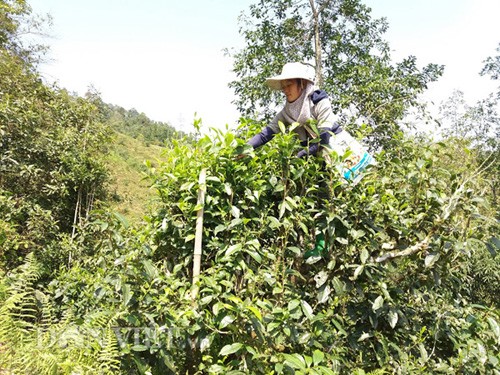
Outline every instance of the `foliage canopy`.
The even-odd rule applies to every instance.
[[[430,63],[422,69],[418,68],[416,58],[411,56],[394,65],[391,61],[388,43],[382,38],[388,26],[385,19],[373,19],[369,8],[359,0],[298,1],[284,0],[279,1],[261,0],[250,6],[249,14],[241,16],[240,32],[247,44],[241,50],[232,52],[237,79],[230,83],[237,97],[235,104],[244,115],[251,117],[260,112],[268,122],[281,99],[280,95],[272,92],[264,86],[265,79],[278,73],[286,62],[301,61],[312,64],[316,69],[316,82],[329,93],[335,113],[348,109],[354,110],[356,116],[366,116],[375,130],[371,135],[373,146],[388,145],[393,132],[399,129],[397,122],[403,118],[409,108],[419,105],[418,97],[426,88],[428,83],[436,80],[442,73],[443,67]]]

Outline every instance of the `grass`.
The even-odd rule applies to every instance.
[[[112,197],[111,202],[111,209],[119,213],[123,216],[131,223],[135,223],[140,222],[149,211],[152,205],[152,200],[155,196],[155,192],[149,188],[148,183],[145,179],[146,166],[144,162],[149,159],[154,166],[156,162],[160,158],[163,147],[156,145],[148,145],[139,139],[135,139],[127,135],[120,133],[116,133],[115,139],[111,146],[109,155],[107,160],[111,179],[109,189]]]

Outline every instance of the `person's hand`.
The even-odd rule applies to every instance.
[[[249,156],[248,154],[239,154],[235,156],[235,160],[240,160]]]
[[[250,145],[245,143],[245,144],[237,146],[235,150],[236,156],[233,158],[236,160],[240,160],[248,157],[252,157],[253,155],[253,147]]]

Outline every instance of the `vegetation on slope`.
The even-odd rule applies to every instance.
[[[387,136],[375,140],[377,163],[356,186],[341,180],[334,165],[323,169],[321,158],[297,159],[298,144],[293,133],[280,132],[271,143],[255,152],[244,144],[264,124],[245,119],[236,132],[216,130],[195,140],[181,138],[164,124],[155,124],[147,137],[140,134],[149,127],[147,116],[104,104],[96,93],[80,98],[42,82],[36,70],[36,48],[30,49],[18,41],[19,28],[30,16],[29,6],[22,0],[0,1],[0,314],[0,372],[56,374],[175,374],[179,373],[332,374],[437,373],[498,374],[500,342],[498,292],[500,281],[500,250],[497,191],[499,162],[498,123],[493,97],[462,114],[451,110],[452,130],[438,143],[403,133],[390,115],[382,122]],[[200,187],[205,189],[202,274],[197,283],[198,295],[193,299],[192,256]],[[123,202],[147,199],[148,192],[136,179],[145,171],[159,200],[148,215],[141,208],[114,206],[138,224],[132,225],[113,209],[112,195],[122,196]],[[301,255],[312,244],[317,228],[327,233],[328,257],[312,266],[304,263]],[[356,93],[370,92],[371,82],[345,82]],[[411,101],[379,113],[402,115]],[[353,133],[374,131],[368,123],[361,128],[345,123]],[[349,11],[358,1],[344,3],[340,17],[351,17]],[[487,73],[498,78],[495,59],[489,59]],[[202,168],[208,171],[207,183],[200,186],[197,179]],[[426,82],[420,81],[408,90],[416,95]],[[364,105],[373,106],[379,101],[368,98]],[[333,163],[340,162],[345,155],[336,155]],[[246,153],[248,158],[236,159],[238,153]]]
[[[121,133],[115,133],[114,139],[111,145],[109,153],[106,158],[107,167],[110,174],[109,192],[111,197],[110,205],[110,209],[115,211],[121,214],[131,222],[135,222],[143,220],[144,216],[150,212],[149,207],[157,194],[149,187],[149,182],[145,180],[147,170],[146,161],[150,161],[152,165],[156,164],[156,160],[160,159],[164,148],[154,144],[148,146],[143,142]]]

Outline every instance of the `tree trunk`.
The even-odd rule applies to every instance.
[[[322,64],[322,47],[320,31],[320,17],[325,8],[329,6],[331,2],[331,0],[324,2],[319,9],[317,8],[314,0],[309,0],[312,13],[312,18],[314,30],[314,41],[315,63],[315,81],[318,86],[321,87],[323,83]]]
[[[95,185],[93,185],[90,190],[87,194],[87,204],[85,214],[85,220],[87,220],[91,211],[93,208],[94,201],[95,197]]]
[[[321,58],[322,56],[321,49],[321,45],[319,25],[319,12],[315,4],[314,0],[309,0],[311,8],[312,14],[312,18],[314,30],[314,41],[315,63],[315,81],[318,86],[321,87],[323,82],[322,75],[322,62]]]
[[[75,238],[76,234],[76,226],[79,221],[81,208],[82,192],[81,186],[78,191],[77,198],[77,200],[74,212],[74,216],[72,234],[71,238],[72,240]]]

